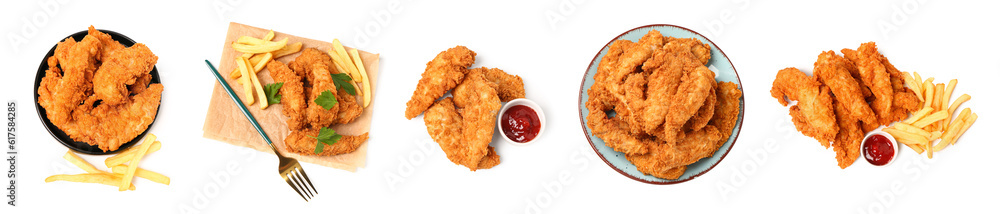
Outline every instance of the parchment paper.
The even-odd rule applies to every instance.
[[[203,129],[203,137],[220,141],[239,146],[252,148],[263,152],[272,153],[271,149],[253,127],[219,83],[216,83],[213,90]],[[358,167],[364,167],[367,153],[367,142],[363,143],[357,150],[351,153],[334,156],[313,156],[301,155],[289,152],[285,149],[284,140],[290,132],[286,123],[287,117],[282,114],[283,104],[274,104],[263,110],[259,109],[259,100],[247,107],[269,137],[281,154],[301,161],[354,172]],[[242,85],[227,75],[236,67],[235,58],[243,53],[235,51],[231,46],[232,42],[244,35],[260,38],[266,34],[269,30],[231,22],[229,28],[218,70],[241,100],[245,99]],[[347,135],[356,135],[368,132],[371,126],[373,102],[364,111],[360,117],[350,124],[337,124],[332,127],[338,134]],[[373,101],[378,77],[379,55],[360,50],[359,53],[369,77]],[[288,37],[288,44],[303,42],[303,48],[315,48],[326,53],[333,45],[329,42],[321,41],[298,37],[275,31],[274,42]],[[263,86],[274,82],[266,68],[258,73],[258,77]],[[287,64],[300,54],[296,53],[275,59]],[[369,134],[369,141],[373,138]],[[353,49],[345,46],[347,50]]]

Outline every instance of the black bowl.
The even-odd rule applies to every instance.
[[[145,136],[152,124],[152,123],[141,133],[137,137],[126,143],[120,146],[118,150],[112,151],[103,151],[96,145],[91,145],[85,142],[75,141],[51,122],[46,115],[46,110],[38,104],[38,90],[41,80],[45,76],[45,72],[48,68],[47,59],[53,55],[57,45],[54,45],[42,59],[34,81],[34,99],[37,112],[40,119],[45,126],[47,130],[55,139],[68,148],[80,153],[96,155],[110,154],[125,150],[138,142]],[[108,30],[98,30],[110,35],[114,39],[126,47],[130,47],[135,44],[135,41],[122,34]],[[150,83],[160,83],[160,79],[155,65],[150,72],[152,76]],[[78,41],[82,40],[88,33],[87,31],[80,31],[65,38],[73,38]],[[153,123],[158,115],[159,108],[157,108],[157,113],[153,121]],[[64,38],[58,42],[65,41]]]

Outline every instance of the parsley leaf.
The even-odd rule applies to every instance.
[[[356,93],[354,85],[350,83],[353,80],[350,76],[345,73],[337,73],[339,74],[335,74],[331,75],[332,78],[335,85],[338,90],[340,89],[344,89],[348,94],[352,95],[356,95]]]
[[[308,136],[317,139],[317,144],[314,153],[319,154],[323,152],[324,145],[331,145],[339,141],[343,137],[337,133],[333,130],[326,127],[322,127],[319,132],[318,136],[312,137],[314,136]]]
[[[330,110],[333,106],[338,104],[338,102],[336,98],[333,93],[329,90],[325,90],[313,101],[317,104],[321,106],[326,110]]]
[[[278,93],[279,89],[283,86],[283,82],[277,82],[279,83],[274,83],[265,85],[263,88],[265,92],[266,97],[268,105],[280,103],[281,98],[282,96]]]

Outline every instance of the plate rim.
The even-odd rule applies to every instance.
[[[50,135],[55,140],[67,148],[76,152],[91,155],[105,155],[114,154],[125,150],[134,145],[145,136],[152,127],[159,113],[162,102],[158,105],[156,113],[152,122],[146,128],[146,129],[130,141],[123,144],[117,150],[111,151],[103,151],[97,152],[84,150],[58,137],[56,133],[51,129],[54,128],[66,135],[62,130],[57,127],[48,120],[47,115],[42,113],[46,110],[38,103],[39,96],[38,91],[41,81],[48,67],[47,61],[49,57],[53,55],[58,43],[64,41],[68,38],[72,38],[79,34],[86,36],[89,30],[83,30],[69,35],[56,42],[48,52],[43,56],[34,80],[33,91],[32,91],[35,109],[40,121]],[[123,34],[111,30],[101,29],[96,29],[113,37],[120,37],[125,41],[132,43],[129,47],[137,43],[129,37]],[[160,79],[156,65],[154,65],[150,72],[152,76],[150,83],[162,83]],[[74,140],[71,143],[87,143]],[[118,42],[122,42],[122,40],[114,40]]]
[[[712,170],[725,158],[735,145],[742,130],[743,121],[741,116],[738,118],[739,122],[734,128],[740,130],[736,133],[732,143],[728,149],[724,152],[718,161],[712,164],[709,168],[690,177],[685,179],[662,181],[648,181],[629,174],[623,171],[609,162],[605,156],[597,149],[590,137],[583,115],[583,108],[579,108],[583,103],[584,87],[587,77],[587,72],[592,68],[597,57],[601,55],[602,50],[621,38],[624,35],[639,29],[657,27],[672,27],[684,30],[700,36],[716,47],[723,56],[732,67],[742,94],[743,90],[743,85],[735,66],[729,57],[725,54],[723,50],[707,37],[693,30],[681,26],[669,24],[648,24],[627,30],[616,36],[598,50],[588,65],[587,69],[582,75],[578,99],[578,115],[582,129],[589,146],[593,149],[605,164],[620,174],[633,180],[648,184],[661,185],[666,185],[683,183],[694,179]],[[744,115],[745,106],[746,106],[745,96],[741,96],[740,99],[743,104],[740,109],[739,115]]]

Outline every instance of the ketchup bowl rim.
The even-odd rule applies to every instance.
[[[886,167],[892,164],[899,154],[900,147],[898,143],[892,135],[886,132],[879,130],[874,130],[867,133],[860,144],[859,148],[860,158],[863,158],[865,162],[872,166],[881,167]],[[868,161],[864,156],[864,146],[866,141],[873,135],[882,135],[887,138],[888,138],[891,143],[893,147],[893,155],[890,159],[886,164],[880,165],[876,165]]]
[[[514,145],[519,146],[525,146],[534,143],[544,132],[546,123],[545,116],[540,106],[536,103],[531,100],[524,98],[518,98],[509,101],[504,104],[500,110],[497,115],[497,124],[496,126],[500,136],[507,142]],[[540,125],[539,130],[535,138],[532,139],[525,142],[516,142],[512,140],[503,132],[501,124],[503,115],[510,107],[516,106],[517,105],[522,105],[526,106],[534,111],[538,117]]]

